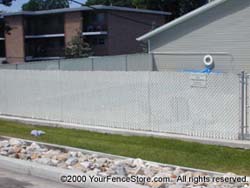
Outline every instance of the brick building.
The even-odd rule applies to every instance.
[[[4,22],[3,17],[4,16],[0,15],[0,58],[3,57],[5,57],[5,49],[4,34]]]
[[[85,36],[86,40],[93,48],[94,55],[98,56],[107,55],[116,55],[142,52],[142,46],[136,40],[136,38],[165,23],[171,14],[167,12],[154,11],[120,7],[97,5],[93,8],[85,7],[60,9],[41,11],[27,12],[27,11],[11,13],[5,13],[0,20],[0,24],[4,24],[11,28],[10,32],[5,32],[1,28],[0,35],[0,56],[6,56],[6,60],[10,63],[18,63],[35,60],[60,58],[65,56],[64,50],[67,43],[79,32],[80,32]]]

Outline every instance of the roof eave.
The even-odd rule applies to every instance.
[[[154,30],[149,32],[142,36],[137,38],[136,40],[139,41],[144,41],[150,38],[163,31],[165,31],[169,29],[194,17],[215,7],[227,1],[228,0],[216,0],[201,7],[179,18],[175,19],[175,20],[160,27]]]
[[[3,13],[3,16],[8,17],[6,16],[11,16],[30,15],[35,15],[52,14],[63,13],[81,11],[88,11],[96,9],[98,10],[121,11],[125,11],[142,13],[147,14],[155,14],[167,16],[172,15],[172,13],[168,12],[159,11],[151,10],[139,9],[123,7],[112,6],[98,5],[94,5],[93,8],[85,6],[80,7],[76,8],[71,8],[55,9],[51,10],[33,11],[27,11],[15,12]]]

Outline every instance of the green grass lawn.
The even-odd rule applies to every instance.
[[[250,150],[233,149],[231,148],[200,144],[169,139],[154,138],[150,137],[128,136],[113,135],[97,133],[79,130],[75,130],[59,128],[40,127],[21,124],[22,123],[11,122],[0,120],[0,135],[5,136],[9,136],[26,139],[62,145],[64,145],[112,154],[142,159],[164,163],[196,168],[221,172],[233,172],[242,175],[250,175]],[[29,134],[33,129],[46,131],[46,135],[38,138],[33,137]]]

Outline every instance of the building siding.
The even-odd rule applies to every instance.
[[[204,68],[203,63],[203,56],[210,52],[214,57],[215,61],[215,70],[220,71],[233,71],[238,72],[242,70],[250,70],[250,23],[249,19],[250,15],[250,1],[246,0],[230,0],[187,21],[175,26],[174,27],[155,36],[150,39],[150,44],[151,52],[171,52],[171,55],[155,55],[155,61],[156,67],[160,70],[185,69],[200,69]],[[215,53],[223,53],[219,55]]]
[[[24,62],[25,53],[24,48],[24,34],[23,21],[23,17],[21,16],[12,16],[14,17],[9,17],[5,18],[6,23],[11,29],[10,33],[5,33],[5,40],[6,56],[6,60],[10,63],[20,63]]]
[[[65,45],[67,45],[72,39],[75,36],[80,32],[82,31],[82,24],[83,20],[82,16],[82,12],[72,12],[68,13],[65,13],[64,17],[65,19],[64,27],[65,39]]]
[[[132,53],[143,52],[142,44],[141,43],[136,41],[136,38],[152,30],[154,25],[157,27],[163,25],[166,21],[166,16],[148,14],[120,12],[114,11],[110,14],[108,14],[108,30],[109,34],[108,43],[108,53],[114,55],[116,55],[128,53]],[[128,19],[139,20],[136,22],[130,20]],[[144,24],[139,22],[145,22],[149,24],[149,25]],[[122,17],[125,17],[129,19],[122,18]]]

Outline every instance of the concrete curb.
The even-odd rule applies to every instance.
[[[116,128],[100,127],[95,126],[83,125],[71,123],[67,123],[55,121],[41,120],[22,117],[17,117],[4,115],[0,115],[0,119],[24,123],[24,124],[35,125],[43,126],[56,127],[71,129],[85,130],[95,132],[113,134],[118,134],[128,136],[139,136],[154,137],[161,138],[176,139],[184,141],[200,143],[205,144],[222,146],[234,148],[249,149],[250,149],[250,141],[234,140],[211,139],[207,138],[202,138],[183,135],[154,132],[146,131],[128,130]]]
[[[99,183],[91,182],[91,181],[88,175],[78,171],[71,170],[67,170],[59,168],[43,165],[28,161],[26,161],[0,156],[0,165],[2,169],[4,169],[17,173],[24,175],[27,175],[43,179],[49,180],[49,181],[67,185],[74,187],[85,188],[132,188],[130,187],[137,188],[145,188],[145,186],[143,186],[131,183]],[[82,183],[62,183],[61,178],[63,176],[69,176],[67,175],[86,176],[86,182]]]

